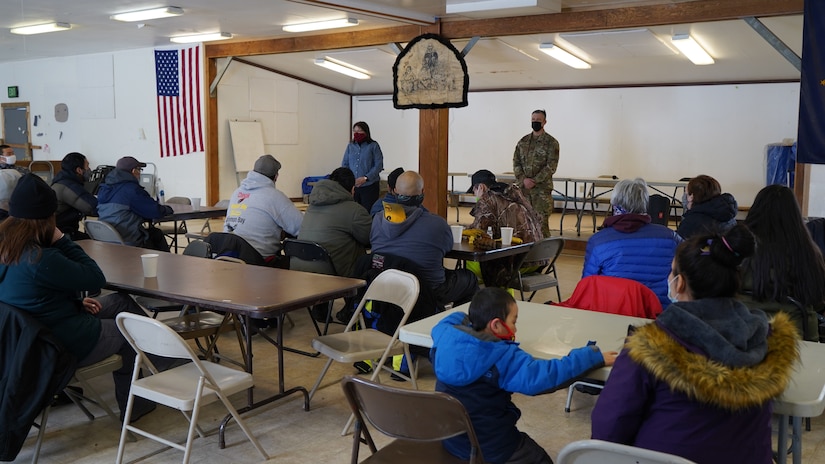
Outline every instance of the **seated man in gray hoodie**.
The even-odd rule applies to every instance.
[[[288,268],[288,260],[281,255],[283,233],[298,237],[303,216],[286,195],[275,187],[281,165],[272,155],[267,154],[260,157],[255,163],[253,169],[241,183],[240,187],[233,192],[224,225],[224,232],[230,232],[242,237],[260,253],[268,264],[274,267]]]

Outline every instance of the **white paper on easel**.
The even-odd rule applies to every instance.
[[[259,121],[229,121],[231,139],[236,173],[252,171],[255,162],[259,157],[265,154],[262,126]]]

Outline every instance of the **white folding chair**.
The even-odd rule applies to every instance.
[[[373,372],[371,380],[380,382],[379,373],[385,369],[411,381],[413,386],[417,389],[415,368],[412,364],[409,346],[398,340],[399,330],[406,322],[418,298],[419,292],[419,281],[414,275],[394,269],[389,269],[380,273],[369,286],[343,333],[332,334],[314,338],[312,342],[313,348],[329,358],[309,394],[311,400],[333,361],[348,363],[365,360],[373,360]],[[381,301],[399,306],[404,313],[392,336],[366,327],[362,312],[367,301]],[[409,376],[393,371],[384,364],[390,356],[404,353],[411,365]],[[352,417],[345,428],[344,433],[348,430]],[[358,330],[354,330],[356,322],[359,323]]]
[[[583,440],[570,443],[561,450],[557,458],[556,464],[601,464],[605,463],[616,464],[695,464],[694,462],[679,456],[621,444],[598,440]]]
[[[201,438],[206,435],[197,424],[200,407],[220,400],[264,459],[270,458],[254,436],[226,396],[254,387],[252,374],[206,361],[201,361],[188,344],[173,330],[162,322],[150,318],[129,313],[120,313],[116,319],[118,327],[126,339],[135,350],[137,355],[116,461],[119,464],[123,461],[125,443],[128,431],[134,432],[184,452],[183,464],[189,463],[195,430]],[[135,395],[180,410],[190,423],[185,446],[173,442],[130,425],[131,414]],[[160,373],[147,357],[147,353],[165,357],[189,359],[190,363]],[[141,366],[146,367],[151,374],[139,379]]]

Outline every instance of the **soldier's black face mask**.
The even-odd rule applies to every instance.
[[[537,121],[533,121],[531,124],[532,129],[533,131],[537,131],[541,130],[542,126],[541,122]]]

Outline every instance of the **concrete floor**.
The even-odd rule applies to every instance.
[[[226,449],[218,449],[217,433],[196,440],[191,463],[242,463],[275,462],[283,464],[325,463],[332,464],[349,462],[353,436],[339,435],[349,414],[339,383],[342,376],[356,373],[351,365],[333,364],[308,412],[303,411],[301,397],[295,395],[244,415],[246,422],[255,432],[271,459],[265,462],[235,424],[228,428]],[[54,408],[49,418],[40,459],[41,463],[112,463],[115,459],[121,425],[112,421],[98,409],[91,407],[97,418],[90,422],[73,404]],[[523,414],[518,426],[546,448],[554,460],[562,446],[573,441],[590,438],[590,414],[596,398],[576,392],[571,413],[564,413],[565,391],[533,397],[513,395]],[[277,389],[276,349],[260,337],[254,337],[255,396],[260,399]],[[143,418],[137,425],[175,441],[184,441],[187,423],[179,412],[159,406],[157,410]],[[285,353],[286,388],[301,385],[310,389],[326,360]],[[150,456],[164,446],[146,439],[126,444],[126,462],[174,463],[181,461],[183,453],[169,449]],[[803,433],[803,463],[825,464],[825,417],[812,419],[812,431]],[[567,299],[580,277],[582,260],[581,252],[563,253],[557,264],[563,297]],[[287,345],[308,349],[314,330],[306,311],[296,311],[291,314],[296,326],[284,329]],[[205,429],[215,428],[226,413],[220,403],[207,406],[201,413],[200,422]],[[103,376],[92,383],[114,407],[111,377]],[[419,379],[421,389],[433,390],[434,379],[430,365],[423,361]],[[31,462],[35,434],[33,430],[15,462]],[[228,355],[238,352],[237,343],[229,336],[220,341],[221,350]],[[555,289],[547,289],[536,295],[535,302],[555,298]],[[231,398],[238,408],[246,402],[245,394],[237,394]],[[375,433],[379,446],[389,440]],[[384,375],[384,381],[393,385],[405,385],[390,380]],[[370,452],[362,447],[362,457]],[[336,310],[343,305],[338,300]]]

